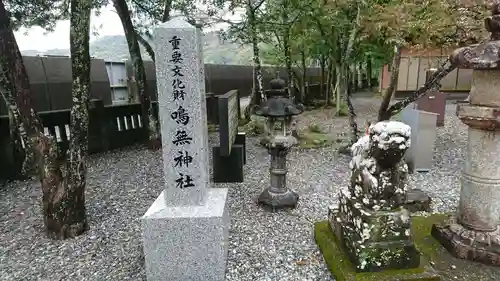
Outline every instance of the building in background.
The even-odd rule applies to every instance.
[[[408,92],[412,92],[416,90],[425,83],[426,74],[426,70],[430,68],[438,68],[440,64],[446,60],[453,50],[438,49],[430,50],[415,51],[407,49],[403,49],[399,72],[399,77],[396,91],[398,94]],[[441,80],[441,91],[446,92],[469,92],[471,87],[472,73],[472,69],[455,69]],[[379,91],[382,92],[388,87],[391,73],[388,65],[384,65],[379,74]]]

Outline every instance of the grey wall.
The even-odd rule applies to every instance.
[[[57,57],[23,56],[24,63],[27,69],[33,96],[34,106],[37,111],[46,111],[67,109],[71,107],[71,59],[67,57]],[[253,67],[241,65],[223,65],[205,64],[205,76],[206,91],[218,94],[222,94],[234,89],[239,90],[241,96],[249,96],[253,83]],[[91,59],[91,98],[98,98],[103,100],[105,105],[112,104],[110,82],[107,74],[104,59]],[[155,66],[152,61],[145,61],[148,89],[153,101],[156,101],[156,83]],[[285,68],[263,67],[264,84],[266,88],[271,79],[275,78],[278,69],[282,78],[287,77]],[[309,83],[320,82],[320,68],[309,68],[307,74]],[[3,99],[0,99],[0,115],[6,115],[7,111]],[[129,60],[126,64],[127,76],[132,76],[133,72]]]

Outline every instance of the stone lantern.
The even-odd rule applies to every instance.
[[[271,88],[265,92],[267,99],[259,106],[255,107],[254,114],[265,117],[267,124],[266,134],[268,135],[269,141],[266,146],[271,157],[270,178],[270,186],[261,193],[258,199],[258,203],[275,209],[290,207],[292,208],[296,206],[299,196],[293,191],[286,187],[286,175],[287,171],[286,162],[286,156],[292,146],[297,143],[296,138],[291,135],[291,128],[293,116],[300,114],[304,111],[304,107],[300,104],[296,105],[288,97],[288,91],[285,87],[286,84],[284,80],[278,78],[272,80],[270,84]]]
[[[500,1],[496,0],[490,7],[493,14],[485,20],[486,29],[491,33],[490,41],[458,49],[450,57],[451,61],[458,67],[472,69],[472,86],[469,97],[466,101],[457,105],[457,115],[463,123],[468,126],[468,140],[466,157],[462,174],[460,199],[457,213],[449,218],[444,224],[433,225],[432,235],[456,257],[500,266],[500,127],[500,95],[499,91],[500,81]]]

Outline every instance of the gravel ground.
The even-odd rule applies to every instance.
[[[139,219],[162,190],[163,183],[161,153],[148,151],[138,146],[91,157],[88,186],[86,193],[90,230],[84,235],[66,241],[52,241],[44,237],[40,203],[41,194],[39,186],[34,182],[12,182],[0,189],[0,280],[145,280]],[[231,217],[230,244],[226,280],[251,281],[277,280],[281,281],[332,280],[313,239],[313,222],[326,219],[328,206],[335,202],[338,188],[348,183],[348,157],[339,156],[331,149],[303,150],[295,149],[290,153],[288,185],[301,195],[299,206],[294,210],[271,213],[263,210],[254,203],[255,199],[268,184],[268,153],[258,146],[256,139],[249,138],[247,145],[247,164],[245,168],[245,182],[240,184],[219,184],[215,186],[230,188],[229,204]],[[455,105],[449,104],[447,108],[446,126],[438,129],[433,172],[411,176],[411,186],[421,188],[430,194],[434,201],[434,209],[438,211],[451,211],[457,205],[459,189],[458,177],[466,141],[466,129],[454,115]],[[333,118],[333,110],[305,112],[300,118],[299,125],[303,127],[313,123],[318,124],[325,130],[335,135],[348,128],[346,119]],[[360,117],[358,121],[364,126],[364,118],[373,120],[379,100],[364,98],[355,100],[355,105]]]

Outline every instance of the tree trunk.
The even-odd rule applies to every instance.
[[[324,87],[326,80],[325,82],[326,75],[325,71],[326,65],[326,56],[322,54],[320,60],[320,69],[321,73],[320,82],[320,91],[321,95],[325,94],[326,96],[325,87]]]
[[[357,9],[357,13],[355,22],[351,30],[344,56],[340,59],[343,61],[343,65],[341,65],[341,71],[347,74],[348,68],[347,62],[349,62],[351,54],[353,50],[355,41],[358,31],[360,25],[361,9],[360,3],[358,3]],[[343,93],[345,93],[346,102],[349,108],[349,113],[348,111],[350,127],[352,128],[351,141],[353,143],[357,142],[358,137],[357,132],[357,128],[356,115],[352,103],[349,107],[349,103],[351,103],[351,96],[352,90],[348,89],[347,82],[349,81],[349,77],[342,76],[342,80],[346,82],[340,83],[344,86]],[[351,93],[348,92],[351,91]]]
[[[6,11],[3,1],[0,1],[0,86],[2,95],[11,116],[11,123],[11,127],[15,131],[15,135],[19,135],[20,139],[13,136],[14,148],[19,154],[24,156],[21,173],[21,175],[25,176],[35,169],[36,157],[35,145],[32,141],[37,134],[37,132],[41,132],[42,128],[41,123],[37,115],[33,109],[33,104],[30,85],[24,63],[10,24],[10,19]],[[22,148],[21,141],[25,143],[25,149]]]
[[[288,38],[284,39],[285,49],[285,54],[286,52],[285,58],[286,62],[287,74],[289,94],[289,97],[291,100],[295,100],[295,86],[293,73],[290,46]],[[284,36],[287,37],[289,36]]]
[[[456,68],[456,65],[452,64],[448,58],[426,82],[426,83],[414,92],[408,97],[403,100],[396,103],[390,106],[385,117],[388,116],[385,120],[389,120],[391,116],[393,116],[397,114],[406,107],[413,102],[417,100],[428,93],[429,89],[430,89],[439,83],[442,79]]]
[[[253,78],[255,82],[256,88],[252,89],[250,96],[250,103],[245,110],[245,114],[244,115],[246,120],[250,120],[251,112],[253,107],[260,104],[265,98],[263,90],[263,77],[259,51],[256,22],[255,11],[252,5],[252,0],[248,0],[246,9],[248,19],[248,23],[250,28],[250,34],[252,42],[253,56],[253,62],[255,69],[255,75]]]
[[[372,84],[371,85],[372,75],[372,60],[370,56],[368,56],[366,64],[366,76],[368,88],[371,90]]]
[[[149,43],[143,36],[136,32],[136,36],[139,43],[143,46],[153,62],[155,62],[155,55],[154,51],[152,47]]]
[[[168,22],[166,21],[170,20],[170,13],[172,9],[172,4],[173,0],[166,0],[165,3],[164,9],[162,17],[162,22]]]
[[[36,152],[29,140],[26,128],[22,120],[22,116],[15,100],[12,94],[14,93],[14,89],[10,90],[6,90],[6,86],[11,84],[4,78],[0,80],[0,93],[7,107],[9,120],[9,140],[12,146],[12,158],[16,167],[20,163],[16,161],[21,158],[22,162],[21,171],[16,171],[16,174],[9,175],[14,178],[24,179],[32,173],[36,165],[35,156]]]
[[[154,51],[149,42],[140,34],[136,32],[137,39],[139,43],[143,46],[153,62],[155,62],[155,56]],[[164,22],[170,20],[170,13],[172,9],[172,0],[166,0],[165,3],[164,9],[161,21]]]
[[[295,97],[293,72],[292,67],[291,49],[290,40],[290,30],[288,17],[289,9],[289,3],[287,0],[283,0],[282,4],[283,4],[281,16],[281,20],[283,25],[282,33],[283,39],[283,46],[285,61],[285,65],[287,73],[287,77],[288,97],[293,101]]]
[[[389,84],[384,92],[378,114],[378,121],[389,120],[391,116],[388,110],[390,102],[396,90],[399,74],[399,69],[401,58],[401,46],[395,46],[395,50],[391,64],[391,74]]]
[[[352,89],[351,87],[347,87],[346,99],[346,103],[348,108],[348,112],[349,122],[351,130],[351,145],[357,142],[358,138],[358,126],[356,120],[356,116],[354,108],[352,102],[351,98],[352,94]]]
[[[76,60],[77,66],[72,68],[73,74],[81,68],[88,68],[86,76],[77,76],[76,83],[85,85],[82,91],[77,91],[73,86],[73,92],[87,92],[87,100],[84,104],[77,94],[73,96],[74,103],[71,112],[71,119],[72,129],[74,124],[80,125],[79,130],[71,130],[73,150],[69,154],[70,165],[64,167],[65,175],[61,169],[61,160],[56,142],[52,136],[45,136],[42,132],[42,124],[32,106],[31,91],[26,70],[3,3],[0,1],[0,61],[0,68],[3,72],[0,76],[2,80],[0,84],[0,92],[9,105],[14,118],[20,119],[23,128],[20,128],[20,134],[28,135],[27,145],[36,148],[39,164],[40,178],[43,195],[42,197],[44,222],[47,235],[54,239],[62,239],[79,235],[87,229],[87,223],[85,214],[84,193],[86,169],[85,165],[87,152],[88,112],[88,92],[90,85],[90,57],[88,53],[88,37],[90,26],[90,4],[83,1],[79,3],[71,3],[72,14],[71,18],[72,28],[70,33],[72,58],[82,55],[87,57],[87,65],[82,64],[82,60]],[[74,29],[75,22],[84,27],[87,26],[86,30],[81,28]],[[82,129],[84,130],[84,134],[77,134]],[[78,40],[74,40],[75,34],[79,36]],[[35,159],[35,151],[30,151]],[[81,6],[89,8],[84,10]],[[80,136],[83,136],[83,144]]]
[[[39,146],[45,161],[45,167],[42,171],[42,180],[44,219],[48,235],[54,239],[63,239],[77,236],[83,233],[88,227],[85,204],[85,191],[87,171],[88,147],[89,102],[91,85],[90,74],[90,62],[89,45],[90,21],[92,0],[71,0],[70,29],[70,47],[72,66],[72,106],[70,112],[70,144],[66,162],[57,157],[57,148],[54,137],[42,138]],[[61,165],[66,165],[66,170],[61,170]]]
[[[341,103],[342,97],[347,97],[347,90],[349,83],[348,66],[345,65],[341,62],[336,64],[337,78],[336,89],[335,93],[336,103],[336,115],[339,116],[341,115]]]
[[[285,59],[285,63],[287,72],[287,83],[289,98],[294,101],[294,86],[293,71],[292,66],[291,51],[289,39],[289,29],[287,28],[286,27],[283,36],[283,43]]]
[[[300,96],[300,103],[304,103],[306,92],[306,86],[305,88],[307,78],[307,74],[306,59],[305,51],[302,49],[300,53],[301,59],[302,76],[301,77],[301,88],[300,90],[301,92],[299,96]]]
[[[332,63],[331,70],[330,87],[329,89],[330,93],[329,95],[330,99],[328,103],[331,105],[336,104],[336,95],[338,79],[337,72],[338,74],[338,70],[335,63],[333,61]]]
[[[351,91],[356,92],[357,92],[357,82],[356,67],[354,63],[353,63],[349,65],[348,69],[348,73],[350,78],[348,81],[350,81],[351,86],[350,87]],[[347,88],[346,90],[346,95],[347,93]]]
[[[364,85],[363,84],[363,79],[364,81],[363,74],[363,70],[362,63],[360,62],[356,64],[357,83],[357,86],[358,90],[362,90]]]
[[[334,82],[333,81],[333,73],[334,71],[333,60],[331,59],[328,60],[327,69],[327,73],[325,89],[325,105],[329,106],[334,104],[331,102],[332,98],[332,87]]]
[[[141,106],[141,111],[144,127],[148,129],[149,142],[148,144],[150,149],[159,149],[161,145],[158,123],[154,115],[152,106],[151,105],[151,99],[147,87],[147,83],[144,65],[140,51],[139,45],[130,15],[126,0],[113,0],[114,6],[121,20],[128,46],[130,55],[134,68],[135,75]]]

